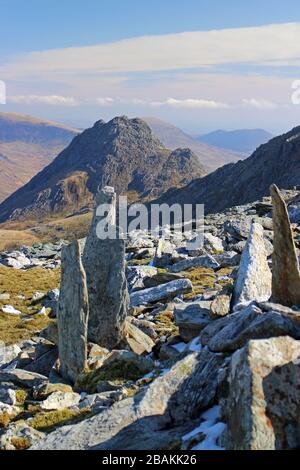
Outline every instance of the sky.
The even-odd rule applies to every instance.
[[[98,119],[108,120],[117,115],[125,114],[131,117],[155,116],[172,123],[192,134],[200,134],[218,129],[263,128],[274,133],[280,133],[300,124],[300,104],[292,103],[292,96],[300,83],[300,0],[254,0],[247,2],[232,0],[150,0],[115,0],[111,2],[102,0],[0,0],[0,92],[6,86],[6,104],[0,104],[0,112],[18,112],[58,121],[80,128],[89,126]]]

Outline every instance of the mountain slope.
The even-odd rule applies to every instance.
[[[169,191],[157,202],[176,203],[186,204],[190,203],[197,204],[205,204],[205,212],[218,212],[230,207],[243,204],[257,200],[264,196],[269,194],[269,186],[275,182],[280,188],[289,189],[300,184],[300,126],[285,134],[275,138],[255,151],[252,156],[243,161],[225,166],[201,179],[196,179],[180,190],[173,189]]]
[[[241,154],[227,150],[214,147],[203,142],[199,142],[178,128],[164,121],[154,117],[143,118],[148,124],[154,133],[167,148],[174,149],[180,147],[188,147],[197,155],[208,170],[211,171],[228,163],[235,162],[245,157]]]
[[[272,134],[262,129],[243,129],[239,130],[230,131],[218,130],[205,135],[201,135],[196,139],[200,142],[204,142],[210,145],[233,151],[238,152],[244,153],[249,155],[257,149],[261,145],[266,143],[274,137]]]
[[[188,183],[195,177],[201,177],[206,173],[197,156],[188,149],[178,149],[173,151],[166,149],[158,139],[154,136],[146,123],[140,119],[129,119],[125,117],[116,117],[106,124],[103,120],[96,122],[94,126],[75,138],[67,148],[47,167],[38,174],[27,184],[16,192],[0,205],[0,220],[4,221],[10,218],[16,219],[27,217],[33,218],[68,212],[79,209],[84,206],[93,204],[95,194],[99,188],[108,185],[114,186],[118,193],[130,193],[136,199],[140,197],[144,198],[157,197],[172,186],[180,187]]]
[[[56,123],[14,113],[0,113],[0,202],[10,195],[14,191],[26,183],[39,171],[51,162],[58,153],[69,144],[72,139],[78,134],[78,131]]]

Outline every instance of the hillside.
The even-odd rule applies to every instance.
[[[0,202],[26,183],[37,173],[51,162],[58,153],[69,144],[72,139],[78,134],[78,131],[50,121],[45,121],[29,116],[13,113],[0,113]]]
[[[74,139],[68,147],[60,153],[54,161],[0,205],[0,220],[43,217],[54,214],[67,213],[77,210],[84,206],[93,206],[94,196],[98,189],[106,185],[114,186],[118,193],[128,193],[132,199],[157,197],[172,187],[180,187],[187,184],[195,177],[205,176],[205,171],[198,158],[191,150],[187,149],[168,150],[152,133],[148,125],[140,119],[129,119],[125,117],[116,117],[109,122],[99,121]]]
[[[154,117],[146,117],[144,119],[151,128],[153,132],[167,148],[174,149],[180,147],[188,147],[199,157],[201,162],[204,164],[208,171],[212,171],[228,163],[236,162],[245,157],[241,153],[237,153],[232,151],[218,148],[203,142],[197,141],[177,127],[164,121]]]
[[[201,135],[196,139],[200,142],[204,142],[210,145],[221,148],[243,153],[249,155],[255,151],[259,146],[266,143],[274,137],[272,134],[262,129],[242,129],[240,130],[226,131],[222,130],[218,130],[204,135]]]
[[[287,133],[272,140],[258,149],[248,158],[235,164],[227,165],[201,179],[196,179],[184,188],[180,190],[169,190],[158,202],[205,204],[205,212],[218,212],[230,207],[243,204],[257,200],[269,194],[269,186],[274,183],[281,188],[288,189],[300,184],[300,125]]]

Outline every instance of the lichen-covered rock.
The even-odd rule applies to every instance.
[[[97,207],[101,207],[104,203],[107,208],[108,215],[106,219],[108,223],[108,229],[115,230],[117,237],[113,239],[108,238],[104,239],[100,239],[98,235],[99,224],[104,223],[104,218],[102,214],[98,215],[96,207],[93,220],[86,242],[83,255],[83,264],[86,272],[89,300],[89,311],[88,338],[90,341],[105,347],[113,348],[122,340],[125,319],[128,312],[129,304],[129,298],[125,273],[125,241],[118,237],[118,230],[116,226],[116,195],[112,188],[105,187],[97,196]]]
[[[243,349],[236,352],[232,358],[229,375],[229,397],[224,403],[224,413],[226,418],[228,433],[223,437],[227,448],[238,450],[271,450],[294,449],[299,448],[300,442],[299,424],[300,402],[300,342],[288,337],[280,337],[264,340],[251,341]]]
[[[253,223],[251,227],[250,234],[243,252],[237,277],[234,288],[233,299],[233,304],[235,305],[242,302],[257,301],[267,301],[271,295],[271,281],[272,277],[270,269],[268,265],[267,256],[264,240],[263,227],[259,224]]]
[[[294,242],[287,209],[286,205],[276,185],[272,185],[270,189],[272,197],[273,209],[274,250],[273,254],[272,273],[272,299],[274,302],[289,306],[300,306],[300,276],[299,265]]]
[[[227,315],[230,313],[230,309],[231,295],[221,294],[216,297],[212,302],[210,308],[210,318],[214,320]]]
[[[80,394],[72,392],[55,391],[46,398],[46,399],[39,403],[40,408],[43,410],[60,410],[68,408],[74,406],[78,405],[81,399]]]
[[[60,373],[66,379],[75,382],[77,377],[87,366],[87,330],[89,309],[88,304],[88,294],[86,280],[86,276],[81,261],[80,251],[78,242],[74,241],[71,245],[63,247],[62,254],[62,264],[61,285],[58,312],[58,327],[59,345]]]
[[[170,272],[175,273],[179,273],[195,267],[201,267],[214,269],[220,267],[219,263],[215,260],[215,258],[209,255],[203,255],[201,256],[180,261],[176,263],[172,266],[170,268]]]

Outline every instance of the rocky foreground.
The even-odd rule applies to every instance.
[[[29,275],[37,269],[45,276],[53,276],[61,269],[60,289],[43,281],[43,288],[26,296],[14,285],[10,292],[2,289],[6,282],[1,280],[0,317],[18,322],[18,326],[27,336],[3,341],[0,347],[0,448],[5,450],[24,449],[145,449],[149,450],[184,449],[297,449],[300,444],[299,432],[300,282],[298,251],[300,232],[300,207],[298,192],[289,191],[281,195],[276,187],[271,187],[272,198],[206,217],[204,247],[196,252],[187,251],[186,243],[196,235],[190,232],[184,241],[170,231],[170,240],[160,240],[140,231],[130,234],[129,240],[98,241],[95,234],[96,215],[87,239],[79,242],[40,245],[1,255],[3,277]],[[39,332],[38,322],[30,334],[30,327],[37,318],[48,327]],[[114,194],[109,191],[103,195],[114,208]]]

